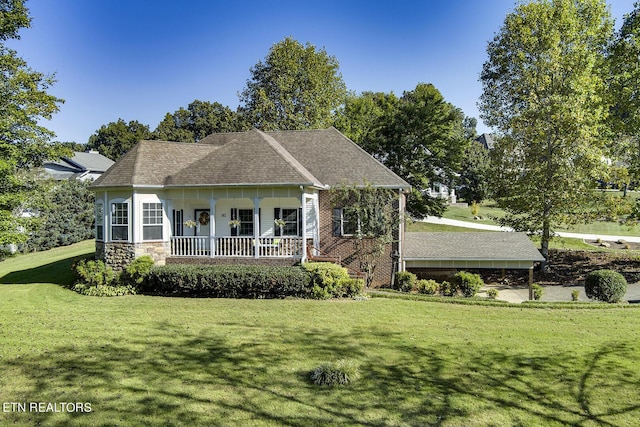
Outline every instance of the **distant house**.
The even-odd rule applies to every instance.
[[[96,179],[105,172],[114,164],[114,161],[93,150],[85,152],[74,152],[73,157],[64,157],[55,161],[47,161],[42,165],[47,176],[57,180],[76,179],[82,181]]]
[[[491,134],[483,133],[474,140],[478,142],[486,149],[489,150],[493,149],[495,145],[495,141],[492,135]]]
[[[405,193],[411,189],[407,183],[334,128],[322,130],[263,132],[255,129],[247,132],[213,134],[195,143],[141,141],[90,186],[96,195],[96,256],[115,268],[121,268],[136,257],[148,254],[158,263],[179,263],[292,265],[317,256],[341,260],[354,269],[359,268],[353,253],[358,224],[349,213],[349,206],[333,206],[329,192],[333,186],[369,184],[398,191],[398,210],[404,211]],[[377,266],[373,283],[378,285],[389,283],[394,265],[391,255],[395,251],[402,257],[404,225],[398,224],[398,241],[387,248]]]

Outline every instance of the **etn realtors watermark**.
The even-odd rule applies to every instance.
[[[2,412],[21,412],[44,413],[90,413],[92,409],[90,402],[2,402]]]

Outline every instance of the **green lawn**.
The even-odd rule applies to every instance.
[[[89,425],[129,426],[152,425],[417,425],[463,426],[564,425],[635,425],[640,417],[638,394],[640,383],[640,312],[632,306],[601,309],[538,309],[519,306],[487,307],[380,298],[356,301],[186,299],[139,296],[108,298],[84,297],[43,279],[41,264],[51,266],[64,260],[61,250],[56,262],[46,252],[30,258],[20,257],[0,263],[0,343],[0,402],[89,402],[91,413],[0,412],[0,425],[84,426]],[[343,388],[320,388],[308,382],[308,372],[322,362],[346,357],[360,363],[361,380]],[[40,275],[31,283],[24,277],[30,270]],[[74,256],[82,255],[81,246],[73,249]],[[13,265],[23,272],[13,277]],[[11,285],[8,277],[21,279]]]
[[[640,227],[637,226],[633,227],[622,225],[616,222],[604,221],[597,221],[587,224],[579,224],[569,227],[559,228],[555,231],[564,231],[576,233],[607,235],[636,236],[640,236]],[[499,225],[493,218],[499,218],[504,216],[504,211],[490,204],[480,206],[479,215],[482,219],[478,220],[474,220],[470,207],[466,208],[463,207],[449,206],[442,217],[446,218],[477,223]]]

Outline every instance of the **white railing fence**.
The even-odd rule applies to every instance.
[[[171,237],[171,256],[197,256],[220,257],[255,257],[256,242],[254,238],[250,237],[234,237],[230,236],[220,237],[198,236]],[[303,254],[304,248],[302,238],[298,237],[260,237],[257,242],[258,246],[258,257],[287,258],[301,258]],[[215,248],[212,254],[211,247]]]

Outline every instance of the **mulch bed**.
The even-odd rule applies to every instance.
[[[544,272],[539,270],[534,271],[534,282],[543,285],[559,285],[563,286],[583,284],[585,276],[591,271],[603,269],[610,269],[622,273],[630,284],[640,281],[640,255],[631,253],[575,251],[567,250],[550,250],[550,260],[547,268]],[[476,270],[487,284],[493,282],[516,287],[528,287],[528,271],[522,270],[507,270],[503,279],[501,270]],[[611,245],[612,249],[617,247]],[[616,242],[609,242],[618,245]],[[599,243],[594,242],[594,246]]]

